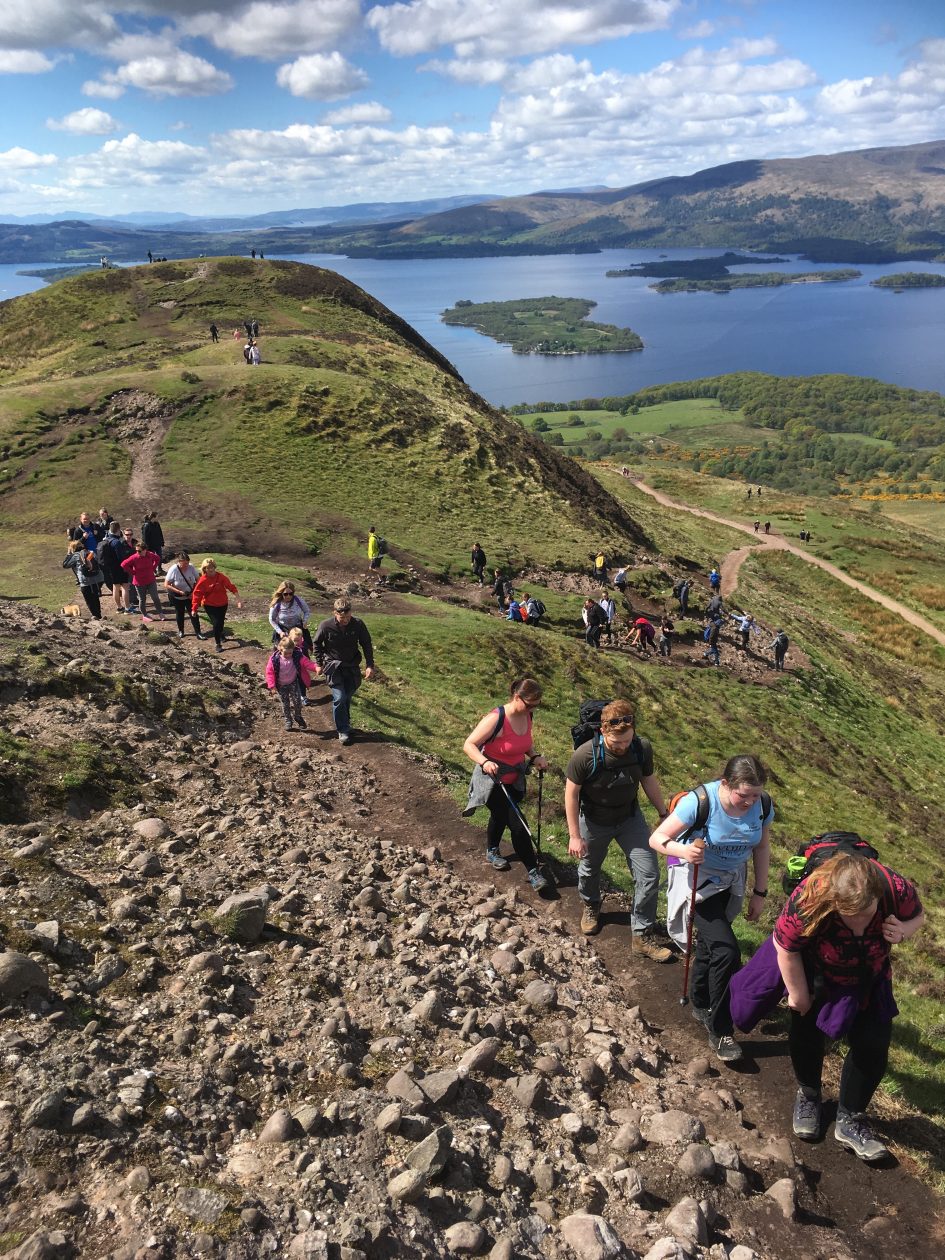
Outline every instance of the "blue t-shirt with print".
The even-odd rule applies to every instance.
[[[742,867],[762,837],[762,803],[760,799],[743,815],[734,817],[725,812],[719,799],[720,780],[705,784],[710,806],[706,829],[706,847],[702,871],[706,874],[736,870]],[[695,792],[688,792],[675,808],[672,815],[689,827],[695,823],[699,803]],[[769,825],[774,819],[773,804],[764,825]],[[691,841],[698,838],[698,833],[690,837]]]

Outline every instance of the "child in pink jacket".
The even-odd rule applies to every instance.
[[[146,597],[150,596],[156,613],[162,622],[164,619],[159,598],[156,575],[162,564],[161,557],[156,553],[148,550],[144,543],[138,542],[134,554],[122,561],[121,566],[131,577],[132,583],[137,592],[142,616],[146,615]]]
[[[267,686],[278,693],[283,709],[285,731],[291,731],[293,716],[299,729],[307,729],[301,711],[302,687],[310,687],[312,678],[310,661],[288,636],[284,636],[267,662],[266,671]]]

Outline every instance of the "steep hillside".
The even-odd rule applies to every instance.
[[[3,521],[28,525],[34,536],[60,537],[67,520],[92,500],[123,516],[161,502],[170,521],[200,522],[210,538],[236,529],[245,549],[296,553],[324,547],[340,531],[349,547],[374,522],[403,556],[423,565],[469,547],[460,531],[473,527],[490,555],[521,561],[534,552],[535,538],[552,539],[557,562],[569,567],[603,544],[616,553],[645,540],[629,514],[580,468],[502,417],[466,387],[450,364],[403,321],[360,289],[332,272],[289,262],[204,259],[80,275],[0,306],[0,442],[3,448]],[[251,369],[243,361],[244,320],[259,320],[262,366]],[[211,319],[221,331],[219,344],[209,340]]]

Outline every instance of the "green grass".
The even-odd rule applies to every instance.
[[[588,431],[597,431],[606,439],[612,438],[616,430],[623,430],[632,438],[643,439],[656,436],[674,434],[679,430],[714,425],[733,413],[724,413],[715,399],[699,399],[668,402],[640,409],[636,415],[604,410],[538,411],[516,415],[517,420],[533,430],[535,421],[540,415],[548,425],[550,432],[561,434],[566,445],[573,445],[586,441]],[[584,421],[584,426],[575,427],[569,420],[576,415]]]

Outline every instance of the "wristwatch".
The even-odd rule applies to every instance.
[[[768,890],[762,891],[754,887],[752,895],[764,898],[768,897]]]

